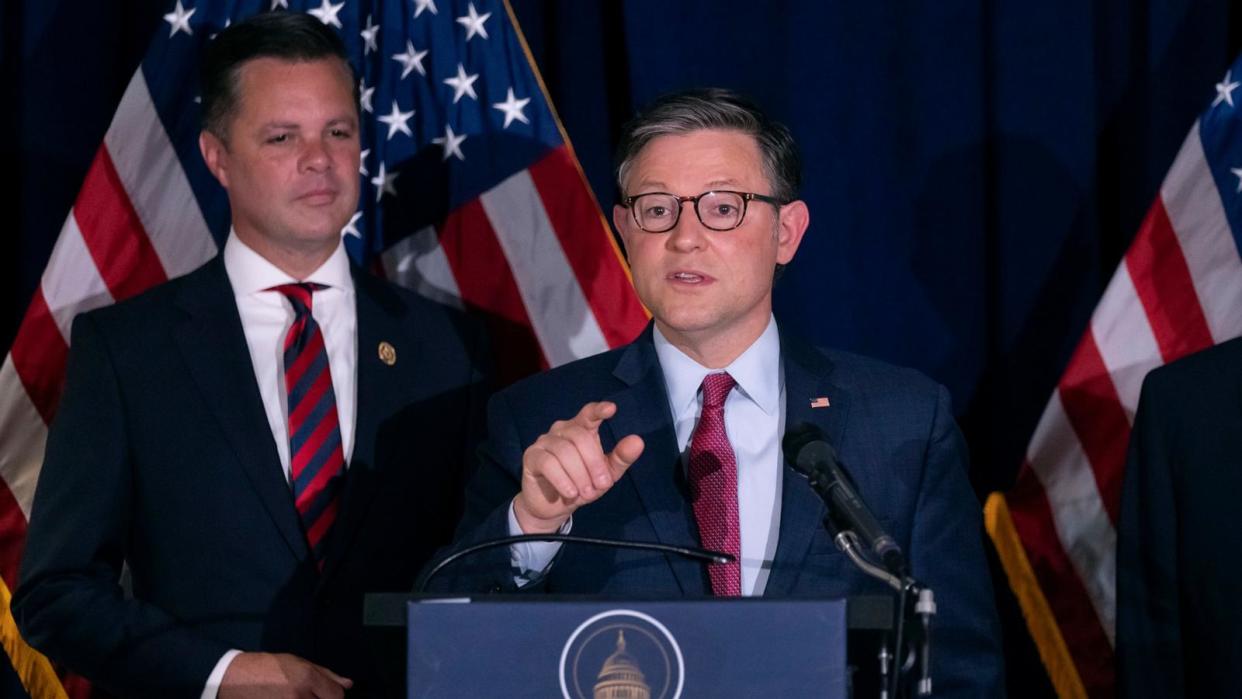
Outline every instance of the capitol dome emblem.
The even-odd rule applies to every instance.
[[[560,685],[565,699],[680,699],[684,681],[684,662],[679,645],[667,627],[650,615],[633,610],[617,609],[596,614],[579,625],[569,637],[562,651],[559,665]]]

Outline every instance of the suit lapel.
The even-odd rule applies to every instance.
[[[624,351],[613,374],[628,386],[610,399],[618,405],[616,416],[605,424],[614,444],[619,439],[630,434],[638,434],[644,439],[645,447],[642,455],[626,474],[638,494],[658,540],[665,544],[694,547],[700,546],[683,489],[675,431],[669,409],[665,383],[651,339],[651,329],[649,325],[647,331]],[[702,565],[689,560],[666,556],[683,594],[693,596],[706,593]]]
[[[177,303],[189,316],[173,332],[188,369],[236,456],[241,469],[256,491],[274,524],[298,559],[304,559],[308,551],[290,488],[285,478],[255,379],[254,371],[233,294],[221,257],[217,256],[201,270],[185,278],[177,297]]]
[[[786,403],[785,423],[786,429],[803,422],[815,424],[823,430],[831,444],[839,448],[846,424],[850,402],[849,394],[830,380],[833,364],[821,352],[797,339],[781,334],[781,350],[785,379]],[[781,524],[772,570],[764,592],[765,596],[786,596],[793,589],[814,535],[823,524],[826,507],[804,478],[786,462],[783,467]],[[828,399],[824,407],[821,399]]]
[[[350,457],[345,489],[342,494],[341,512],[332,532],[323,577],[327,581],[351,547],[350,543],[360,528],[371,503],[381,486],[384,472],[374,453],[377,433],[384,417],[396,414],[411,397],[409,380],[401,378],[419,366],[419,342],[407,332],[403,320],[406,311],[405,304],[381,282],[365,272],[354,267],[353,273],[357,314],[356,412],[353,450]],[[381,360],[379,349],[381,343],[389,343],[399,360],[390,365]]]

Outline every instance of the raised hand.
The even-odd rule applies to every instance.
[[[596,500],[611,488],[640,456],[644,448],[644,441],[638,435],[629,435],[618,441],[613,450],[605,455],[599,437],[599,429],[603,422],[613,416],[617,409],[614,403],[603,401],[588,403],[571,420],[557,421],[523,453],[522,489],[514,500],[514,513],[523,532],[530,534],[556,532],[577,508]]]

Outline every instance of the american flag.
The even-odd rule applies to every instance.
[[[38,288],[0,371],[0,583],[0,642],[32,697],[81,696],[88,690],[79,680],[61,681],[45,658],[21,643],[7,605],[15,582],[47,431],[61,393],[71,320],[78,313],[121,300],[197,267],[215,255],[230,228],[226,195],[205,168],[198,152],[199,115],[197,78],[202,47],[227,24],[259,12],[280,9],[311,14],[340,33],[361,81],[362,157],[360,208],[341,233],[352,259],[433,299],[479,312],[488,320],[503,381],[601,351],[633,339],[648,318],[633,292],[624,263],[557,118],[508,4],[500,0],[248,0],[177,0],[171,3],[140,67],[131,80],[59,236]]]
[[[1106,697],[1114,695],[1116,528],[1127,445],[1143,379],[1152,368],[1242,334],[1242,145],[1242,56],[1216,85],[1216,94],[1186,138],[1145,219],[1103,295],[1036,428],[1013,490],[989,497],[985,521],[1055,688],[1060,697]]]

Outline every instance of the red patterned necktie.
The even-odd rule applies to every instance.
[[[726,433],[724,418],[724,404],[729,393],[737,383],[728,373],[715,373],[705,377],[702,384],[703,402],[700,418],[691,442],[689,464],[689,478],[692,504],[700,535],[701,545],[706,548],[731,554],[740,559],[740,537],[736,458]],[[713,594],[717,596],[741,596],[740,563],[736,560],[727,564],[708,564]]]
[[[297,283],[277,286],[270,289],[281,293],[289,300],[295,312],[294,321],[285,337],[283,355],[286,385],[290,450],[290,476],[295,502],[309,543],[318,566],[323,567],[327,535],[337,515],[339,500],[338,496],[345,469],[336,402],[323,335],[311,312],[313,292],[326,287],[318,284]]]

